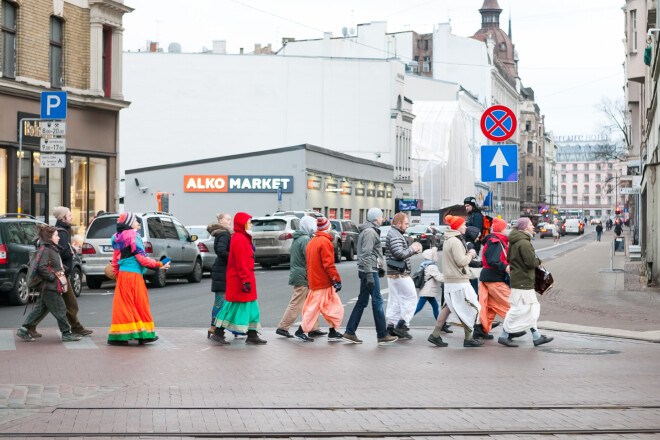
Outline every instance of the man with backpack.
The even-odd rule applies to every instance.
[[[381,209],[375,207],[368,210],[366,223],[360,225],[357,248],[358,254],[358,273],[360,281],[360,292],[356,303],[350,316],[343,338],[351,343],[363,343],[355,334],[363,313],[371,296],[374,320],[379,344],[383,344],[396,341],[397,336],[388,335],[383,307],[383,301],[380,291],[379,277],[383,274],[386,266],[382,251],[379,226],[383,223],[383,214]]]
[[[469,196],[464,199],[464,206],[468,214],[468,217],[465,223],[466,227],[474,227],[481,231],[481,237],[484,237],[490,233],[490,231],[492,220],[489,216],[484,216],[480,209],[477,206],[477,202],[475,198],[471,196]],[[481,248],[481,242],[475,242],[475,250],[478,256]]]

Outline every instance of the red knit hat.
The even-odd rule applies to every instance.
[[[502,232],[505,228],[506,230],[507,225],[506,221],[503,220],[498,218],[494,218],[492,224],[492,231],[495,232]]]
[[[450,215],[447,215],[444,219],[445,223],[449,225],[451,229],[456,230],[462,225],[466,222],[464,218]]]
[[[317,230],[320,231],[325,231],[329,230],[331,226],[330,223],[327,218],[321,216],[317,218]]]

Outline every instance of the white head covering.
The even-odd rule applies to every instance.
[[[317,229],[317,224],[316,219],[310,216],[303,216],[300,221],[299,226],[299,228],[305,232],[310,235],[316,233]]]

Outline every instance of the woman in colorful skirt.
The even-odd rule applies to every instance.
[[[117,281],[113,302],[112,321],[107,343],[111,345],[128,345],[128,341],[135,339],[141,344],[153,342],[159,338],[155,333],[154,324],[150,311],[148,295],[143,275],[147,268],[168,269],[170,266],[169,261],[165,266],[161,262],[147,257],[142,239],[138,233],[141,225],[134,213],[122,213],[119,217],[117,223],[117,233],[110,239],[114,250],[112,264]]]
[[[231,238],[229,256],[227,264],[226,281],[226,290],[225,303],[216,317],[215,323],[216,329],[213,340],[220,345],[227,345],[231,344],[225,339],[224,330],[226,329],[236,334],[247,334],[246,344],[264,344],[268,342],[260,338],[258,332],[260,328],[260,314],[257,299],[257,292],[254,271],[254,254],[255,248],[252,242],[252,237],[248,231],[252,229],[251,216],[243,212],[238,212],[234,218],[234,233]]]

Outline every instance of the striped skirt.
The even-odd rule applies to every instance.
[[[121,341],[125,341],[133,339],[146,339],[155,337],[155,332],[153,320],[151,315],[147,290],[143,276],[137,273],[120,271],[118,276],[113,300],[112,321],[108,340]]]

